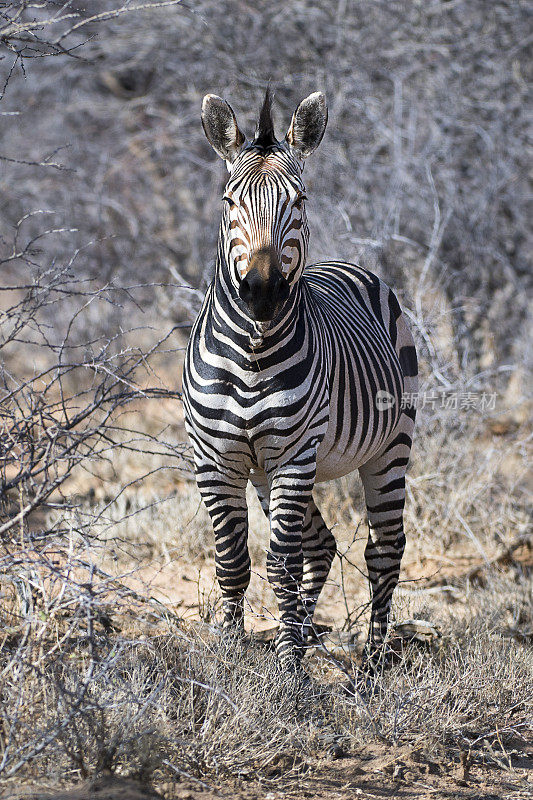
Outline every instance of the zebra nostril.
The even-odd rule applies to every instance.
[[[243,301],[248,302],[251,300],[252,294],[252,290],[248,278],[244,277],[239,287],[239,295]]]
[[[278,302],[285,302],[289,295],[289,284],[287,280],[282,276],[281,277],[278,287]]]
[[[276,312],[289,296],[290,287],[287,281],[279,270],[275,267],[271,268],[267,274],[262,274],[254,265],[241,280],[238,291],[240,298],[246,303],[254,318],[260,320],[272,319]]]

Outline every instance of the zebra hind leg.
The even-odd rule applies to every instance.
[[[389,620],[392,596],[398,582],[401,561],[405,545],[403,522],[403,513],[405,498],[405,475],[411,444],[411,436],[404,430],[399,432],[383,453],[369,461],[359,469],[364,488],[368,515],[369,533],[365,554],[371,593],[371,620],[364,658],[364,666],[372,672],[376,666],[387,663],[387,655],[385,643]]]
[[[326,525],[319,510],[311,498],[308,507],[302,533],[303,565],[303,574],[299,597],[298,613],[302,624],[302,638],[304,647],[311,631],[314,612],[320,593],[327,579],[331,565],[336,552],[336,542],[331,532]]]

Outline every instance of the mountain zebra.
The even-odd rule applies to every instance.
[[[371,665],[380,656],[404,547],[403,518],[406,473],[416,412],[401,396],[417,390],[417,360],[413,340],[394,293],[377,276],[355,265],[333,261],[305,267],[309,233],[306,219],[302,161],[320,144],[328,120],[324,94],[317,91],[302,101],[295,112],[284,141],[275,138],[271,112],[271,96],[267,90],[254,139],[247,144],[230,106],[216,95],[206,95],[202,107],[202,124],[210,144],[226,162],[230,174],[224,193],[215,275],[192,331],[187,350],[183,380],[186,428],[193,443],[197,483],[215,529],[216,571],[222,594],[225,626],[243,631],[244,595],[250,580],[250,561],[247,546],[246,484],[250,479],[270,520],[271,537],[266,569],[279,605],[280,623],[276,641],[277,657],[290,669],[298,668],[314,610],[336,551],[335,542],[311,496],[315,483],[346,475],[357,468],[363,481],[369,521],[369,536],[365,554],[372,595],[371,623],[365,654]]]

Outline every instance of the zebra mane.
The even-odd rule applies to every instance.
[[[261,109],[253,144],[265,149],[277,143],[274,130],[274,126],[272,116],[272,105],[273,95],[269,85],[268,85]]]

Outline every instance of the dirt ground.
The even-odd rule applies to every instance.
[[[299,776],[285,782],[281,776],[286,766],[282,760],[272,767],[272,782],[237,781],[215,785],[184,777],[180,783],[149,788],[135,781],[115,776],[101,776],[73,789],[59,792],[40,787],[6,788],[0,792],[1,800],[154,800],[159,797],[168,800],[214,800],[220,798],[239,800],[298,800],[302,798],[328,800],[397,798],[402,800],[526,800],[533,797],[533,737],[527,743],[521,742],[510,758],[512,764],[501,763],[501,767],[477,763],[469,767],[468,754],[458,752],[455,759],[430,760],[408,747],[391,748],[385,744],[370,744],[353,756],[336,750],[299,765]]]

